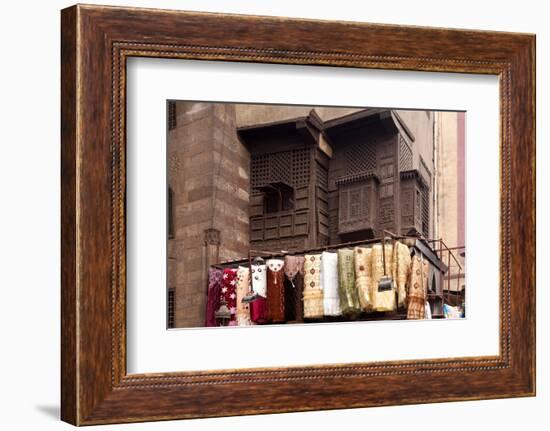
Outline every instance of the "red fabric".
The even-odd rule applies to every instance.
[[[250,302],[250,314],[251,320],[255,323],[259,324],[263,324],[267,322],[267,304],[266,299],[259,295],[254,301]]]
[[[223,276],[223,270],[216,268],[209,268],[209,277],[207,297],[207,301],[205,321],[205,327],[211,327],[218,326],[215,316],[215,311],[219,308],[222,276]]]
[[[223,272],[222,281],[222,285],[220,293],[220,302],[225,301],[231,313],[231,317],[228,323],[228,326],[232,326],[236,325],[236,296],[237,274],[237,269],[233,268],[225,268]]]

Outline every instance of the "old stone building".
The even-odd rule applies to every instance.
[[[453,259],[450,259],[450,270],[446,277],[445,284],[445,289],[451,292],[448,298],[450,303],[457,304],[464,299],[466,263],[465,253],[466,235],[465,223],[466,211],[466,173],[465,112],[437,112],[435,117],[434,128],[435,145],[434,150],[434,159],[436,163],[436,179],[434,183],[434,194],[437,198],[434,202],[434,211],[437,221],[434,225],[434,236],[445,240],[448,246],[454,248],[453,253],[459,262],[460,268]]]
[[[168,251],[169,326],[180,327],[202,326],[204,319],[207,266],[220,261],[246,257],[250,248],[261,250],[301,250],[316,246],[377,237],[386,229],[396,233],[417,233],[431,238],[456,227],[461,209],[459,205],[442,208],[437,190],[444,190],[444,201],[454,198],[457,203],[459,188],[449,188],[437,174],[457,158],[457,133],[452,116],[440,112],[373,109],[182,102],[168,102]],[[447,182],[460,173],[458,168],[444,177]],[[450,241],[455,245],[464,238],[458,234]],[[460,221],[463,236],[463,212]],[[435,141],[446,138],[444,145]]]

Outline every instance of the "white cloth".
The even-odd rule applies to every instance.
[[[321,267],[320,271],[321,275],[321,288],[323,291],[323,300],[324,316],[337,316],[341,315],[340,302],[338,290],[338,257],[337,253],[329,252],[326,251],[322,253]]]
[[[252,264],[252,285],[254,292],[265,298],[267,294],[267,286],[266,265],[264,264],[260,265]]]
[[[267,266],[271,271],[276,272],[280,271],[283,268],[284,264],[284,260],[280,259],[268,259],[266,263]]]
[[[428,302],[426,302],[425,305],[425,319],[432,319],[432,315],[430,306]]]

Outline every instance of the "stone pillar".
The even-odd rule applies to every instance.
[[[173,238],[168,240],[168,276],[170,287],[175,289],[175,327],[195,327],[204,325],[207,287],[207,268],[218,261],[246,256],[248,244],[248,179],[249,161],[248,152],[237,138],[235,122],[235,105],[194,102],[176,102],[176,126],[168,132],[168,180],[173,196]]]
[[[205,287],[208,283],[208,269],[211,265],[219,263],[220,259],[219,257],[220,241],[220,231],[216,229],[206,229],[204,232],[204,239],[203,262],[203,272],[202,270],[203,279],[202,283]]]

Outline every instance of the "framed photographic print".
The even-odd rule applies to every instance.
[[[62,10],[62,420],[81,425],[527,396],[535,395],[535,36],[521,34],[81,5]]]

